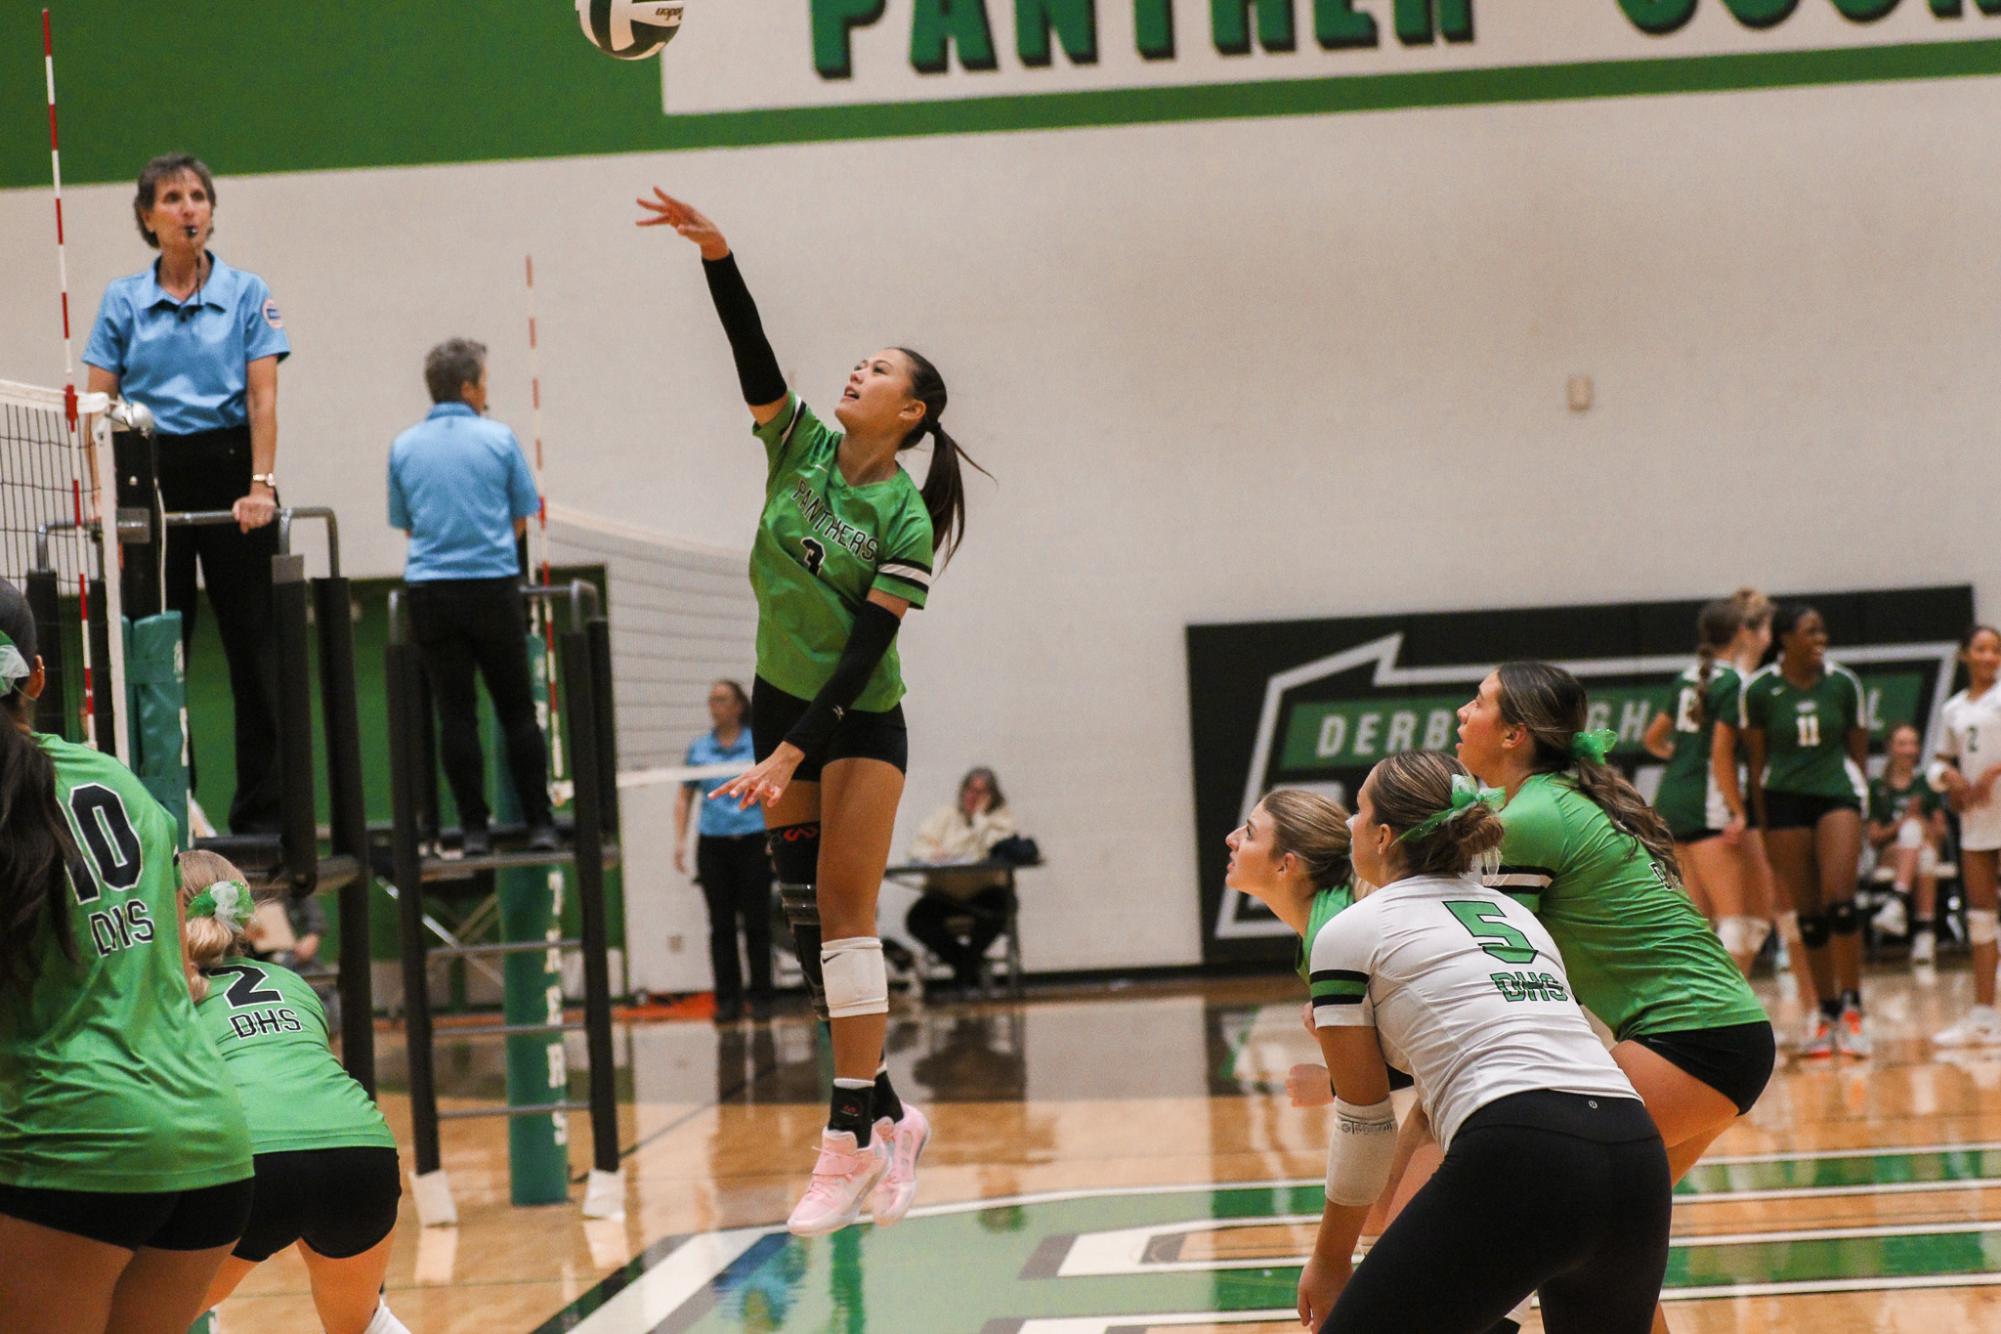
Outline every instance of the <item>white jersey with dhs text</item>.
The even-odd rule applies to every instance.
[[[1513,1094],[1543,1090],[1636,1099],[1633,1088],[1598,1039],[1573,998],[1558,949],[1533,913],[1474,877],[1421,876],[1401,880],[1379,889],[1326,924],[1313,944],[1311,963],[1315,1026],[1374,1026],[1388,1063],[1409,1071],[1441,1145],[1448,1148],[1460,1125],[1479,1108]]]
[[[1970,699],[1967,691],[1960,691],[1948,699],[1943,708],[1939,756],[1955,765],[1968,783],[1975,783],[1989,768],[2001,763],[2001,685],[1996,685],[1977,699]],[[2001,850],[2001,782],[1997,782],[1996,789],[1985,804],[1959,812],[1962,848],[1969,850]]]

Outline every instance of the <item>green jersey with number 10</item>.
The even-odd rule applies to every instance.
[[[75,960],[65,957],[48,923],[39,925],[35,953],[40,972],[25,994],[0,998],[0,1184],[23,1188],[94,1192],[149,1193],[197,1190],[247,1179],[253,1174],[245,1117],[214,1047],[198,1027],[183,965],[174,859],[176,837],[172,819],[127,768],[111,757],[51,736],[34,736],[56,766],[56,793],[84,859],[85,880],[72,883],[68,912]]]
[[[901,466],[888,479],[860,485],[846,483],[837,462],[843,433],[825,426],[795,393],[775,418],[753,430],[766,449],[769,461],[766,500],[748,568],[758,603],[757,674],[784,692],[807,700],[816,695],[832,674],[861,607],[873,589],[908,601],[912,608],[924,607],[932,575],[934,529],[917,485]],[[852,707],[867,713],[893,708],[905,692],[897,649],[892,642]]]

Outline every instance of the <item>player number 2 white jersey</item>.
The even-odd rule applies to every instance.
[[[1939,756],[1955,765],[1969,783],[1976,782],[1989,768],[2001,763],[2001,685],[1996,685],[1974,700],[1964,690],[1953,695],[1943,706]],[[1960,812],[1962,847],[1974,850],[2001,850],[2001,790],[1997,790],[1984,805]]]

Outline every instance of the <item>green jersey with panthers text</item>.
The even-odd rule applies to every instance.
[[[73,959],[67,955],[46,916],[36,927],[33,957],[39,971],[25,992],[0,998],[0,1184],[21,1188],[87,1192],[150,1193],[198,1190],[250,1178],[251,1147],[244,1116],[215,1048],[198,1026],[183,964],[174,861],[178,835],[173,820],[123,764],[96,751],[46,735],[34,736],[55,765],[57,796],[82,856],[66,905]]]
[[[1313,943],[1325,925],[1354,903],[1353,884],[1342,884],[1315,892],[1311,903],[1308,927],[1301,940],[1296,969],[1302,981],[1312,988],[1310,961]]]
[[[848,484],[837,463],[843,433],[825,425],[795,393],[776,417],[753,430],[766,447],[769,463],[766,498],[750,561],[750,575],[758,603],[757,672],[774,687],[799,698],[812,699],[831,676],[863,603],[874,589],[924,607],[932,576],[934,529],[916,483],[901,466],[887,479],[860,485]],[[867,712],[888,711],[905,694],[897,648],[892,642],[852,707]]]
[[[1619,829],[1599,805],[1579,790],[1573,773],[1542,773],[1529,777],[1500,812],[1505,831],[1500,868],[1487,882],[1523,903],[1542,921],[1558,947],[1577,999],[1611,1029],[1618,1040],[1654,1034],[1721,1027],[1765,1020],[1763,1008],[1708,924],[1637,839]]]
[[[296,974],[278,965],[235,957],[208,971],[210,992],[197,1008],[201,1027],[220,1053],[245,1113],[254,1151],[259,1154],[347,1147],[397,1147],[376,1105],[333,1057],[325,1010],[308,984]]]
[[[1723,827],[1731,818],[1713,776],[1711,763],[1715,725],[1719,719],[1734,725],[1738,719],[1741,678],[1733,667],[1719,663],[1711,665],[1708,682],[1703,682],[1701,664],[1692,665],[1677,679],[1674,697],[1674,749],[1663,773],[1654,804],[1678,840]]]
[[[1741,703],[1741,726],[1764,731],[1767,759],[1762,784],[1767,791],[1818,797],[1854,803],[1858,809],[1867,802],[1866,779],[1848,751],[1850,731],[1868,726],[1865,696],[1860,679],[1848,669],[1830,661],[1817,681],[1803,689],[1784,678],[1775,662],[1757,671],[1744,685]]]

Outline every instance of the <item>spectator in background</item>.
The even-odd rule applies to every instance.
[[[1004,932],[1015,905],[1005,872],[972,870],[954,871],[941,868],[983,861],[997,844],[1016,833],[1015,820],[992,768],[974,767],[963,778],[956,803],[941,808],[923,823],[910,847],[910,861],[934,864],[942,869],[927,874],[922,895],[906,916],[906,930],[952,967],[956,986],[962,990],[978,989],[980,962],[988,947]],[[970,922],[968,934],[962,938],[952,927]]]
[[[765,826],[761,807],[706,799],[734,774],[685,783],[676,808],[675,868],[684,874],[688,871],[687,848],[691,808],[700,803],[695,878],[702,889],[710,918],[710,952],[718,1023],[734,1022],[742,1016],[745,997],[743,977],[739,964],[737,922],[740,916],[749,960],[749,1001],[752,1017],[760,1021],[769,1017],[772,988],[772,867],[765,846]],[[690,743],[684,760],[687,766],[734,765],[739,773],[755,764],[754,741],[747,725],[750,701],[739,682],[725,679],[712,682],[707,701],[713,730]]]
[[[233,699],[236,788],[230,803],[229,826],[234,833],[276,833],[280,824],[276,667],[272,626],[271,558],[276,552],[277,366],[291,351],[278,306],[262,278],[224,263],[206,248],[214,230],[215,186],[209,167],[189,154],[152,158],[138,178],[132,209],[142,237],[160,256],[146,268],[107,285],[85,352],[88,391],[126,397],[151,409],[157,421],[157,463],[136,438],[117,453],[117,503],[173,511],[231,511],[236,524],[170,529],[161,545],[132,549],[126,571],[127,614],[135,618],[165,609],[179,611],[186,666],[196,624],[198,560],[225,653]],[[93,511],[103,505],[92,453]]]
[[[389,522],[410,536],[405,570],[412,634],[437,703],[442,764],[462,821],[464,853],[475,857],[492,852],[474,673],[483,676],[504,736],[509,769],[535,851],[558,847],[547,784],[545,743],[535,714],[517,538],[540,503],[520,442],[506,426],[482,419],[488,403],[486,347],[472,340],[455,337],[431,349],[423,370],[434,405],[425,420],[398,435],[389,453]]]
[[[1872,919],[1877,930],[1893,935],[1904,934],[1908,920],[1911,963],[1915,966],[1931,965],[1935,958],[1937,868],[1947,830],[1942,798],[1931,786],[1919,766],[1922,755],[1922,737],[1914,724],[1897,724],[1886,739],[1887,762],[1882,775],[1870,781],[1867,837],[1879,864],[1892,868],[1894,897],[1885,902]]]

